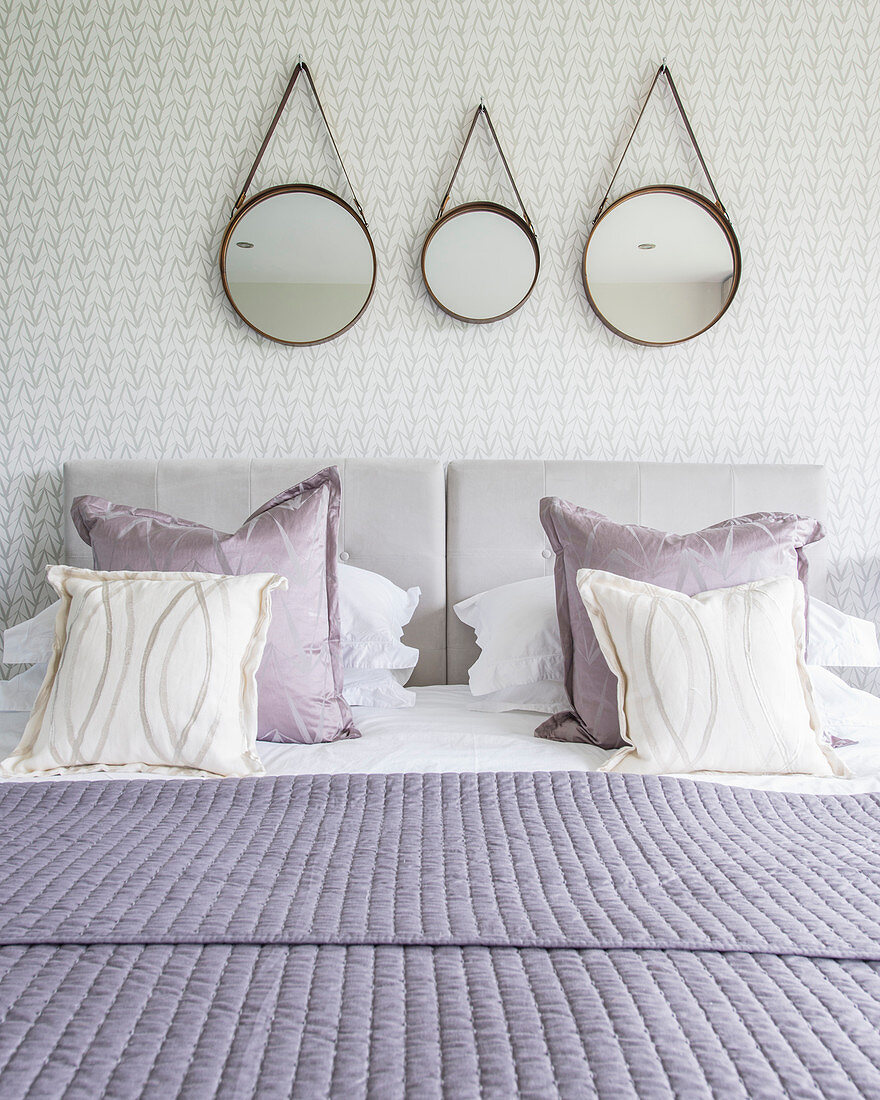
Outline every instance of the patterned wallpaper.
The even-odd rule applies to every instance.
[[[0,622],[17,620],[49,601],[40,567],[60,552],[59,464],[67,457],[347,454],[826,462],[830,470],[833,591],[842,607],[880,619],[880,155],[880,105],[872,79],[880,46],[880,10],[873,0],[213,0],[0,0],[0,124],[3,314],[0,372]],[[215,257],[231,206],[299,51],[308,59],[371,226],[380,264],[376,295],[359,325],[334,342],[305,350],[268,343],[239,323],[223,297]],[[658,61],[666,55],[742,245],[745,271],[737,301],[715,330],[679,348],[645,349],[616,339],[589,313],[578,266],[590,221]],[[463,326],[433,307],[419,279],[419,252],[480,96],[484,95],[540,238],[543,268],[535,292],[520,313],[493,326]],[[664,179],[704,188],[664,85],[659,89],[615,192]],[[300,85],[254,186],[305,179],[339,188],[339,175]],[[483,134],[462,170],[457,198],[513,198]]]

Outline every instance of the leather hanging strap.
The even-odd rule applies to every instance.
[[[365,225],[367,225],[363,210],[351,183],[309,69],[300,56],[297,62],[279,105],[254,161],[241,192],[232,211],[233,217],[246,200],[247,193],[263,156],[300,74],[303,73],[308,83],[341,168],[356,208]]]
[[[594,222],[598,220],[604,208],[628,150],[653,92],[661,75],[665,76],[693,147],[712,192],[717,206],[729,223],[730,219],[717,191],[695,136],[669,69],[664,59],[655,75],[640,112],[597,212]]]
[[[484,116],[491,135],[498,151],[501,161],[523,213],[524,219],[534,234],[534,228],[512,174],[487,109],[481,99],[480,103],[475,113],[460,155],[454,169],[450,182],[439,209],[437,220],[441,218],[449,201],[453,186],[478,120],[480,116]]]

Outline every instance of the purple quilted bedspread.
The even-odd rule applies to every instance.
[[[741,790],[666,778],[556,774],[290,777],[233,780],[7,784],[0,793],[0,1096],[447,1096],[451,1097],[880,1096],[880,796],[821,798]]]

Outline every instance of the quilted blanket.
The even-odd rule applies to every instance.
[[[451,1097],[857,1096],[880,1095],[880,796],[790,796],[650,776],[552,774],[287,777],[209,781],[141,780],[3,785],[0,799],[0,1096]]]

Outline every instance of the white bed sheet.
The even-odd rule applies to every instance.
[[[472,697],[464,684],[416,688],[417,702],[413,708],[354,708],[355,720],[362,733],[361,739],[308,746],[258,743],[259,752],[269,775],[291,774],[558,771],[596,770],[612,753],[589,745],[547,741],[534,737],[533,730],[541,716],[528,712],[489,713],[470,709]],[[854,775],[847,779],[800,776],[754,776],[701,773],[686,778],[767,789],[825,794],[849,794],[880,791],[880,724],[852,730],[859,743],[839,750],[841,758]],[[24,714],[0,712],[0,759],[14,749],[28,716]],[[70,776],[77,780],[119,779],[120,772]],[[131,773],[138,778],[159,778],[141,773]]]

